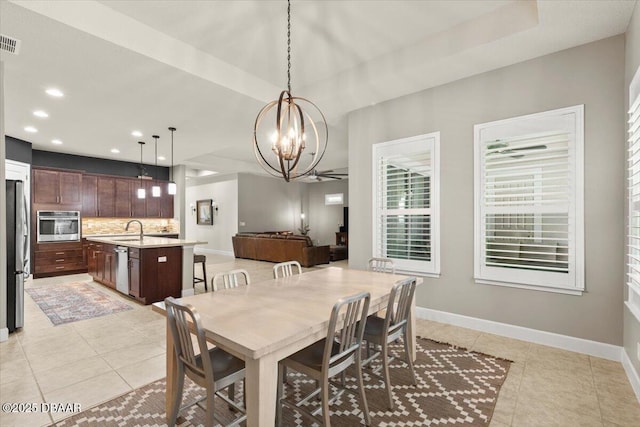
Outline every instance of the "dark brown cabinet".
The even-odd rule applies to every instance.
[[[97,179],[97,195],[98,217],[115,217],[115,183],[113,177],[99,176]]]
[[[87,273],[92,276],[94,280],[99,282],[114,289],[116,288],[116,262],[115,245],[107,244],[103,243],[89,242],[87,246]]]
[[[132,213],[131,202],[133,194],[133,191],[130,179],[114,179],[115,204],[114,215],[116,217],[131,217]]]
[[[180,298],[182,290],[182,247],[172,247],[150,248],[140,249],[139,266],[139,294],[137,298],[145,304],[150,304],[155,302],[162,301],[169,296]]]
[[[83,253],[83,247],[81,242],[65,242],[63,243],[43,243],[37,244],[35,251],[34,276],[35,278],[66,274],[85,272],[86,266]]]
[[[85,174],[82,180],[82,200],[81,217],[98,217],[97,185],[98,176]]]
[[[84,215],[87,216],[133,218],[173,218],[173,195],[169,195],[166,190],[168,186],[166,182],[159,182],[162,190],[161,197],[153,197],[150,192],[154,182],[150,180],[141,180],[133,178],[119,178],[108,176],[97,176],[96,191],[96,200],[97,210],[96,215]],[[137,191],[140,186],[146,189],[146,197],[140,200],[137,196]],[[91,195],[90,191],[86,192]],[[91,204],[90,200],[87,205]]]
[[[33,178],[33,203],[47,205],[63,205],[73,207],[79,209],[82,203],[82,173],[48,169],[33,168],[32,174]]]

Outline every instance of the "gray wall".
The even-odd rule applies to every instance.
[[[629,110],[628,93],[629,86],[634,75],[640,64],[640,7],[637,3],[626,34],[626,52],[625,61],[626,65],[625,74],[625,101],[623,105],[625,111]],[[640,341],[640,323],[630,311],[625,306],[624,311],[624,347],[637,373],[640,373],[640,361],[637,354],[637,346]],[[619,265],[622,271],[627,271],[624,262]],[[626,188],[626,182],[622,182],[621,186]],[[619,166],[626,168],[626,162]],[[625,214],[627,211],[628,207],[625,203]],[[625,227],[621,232],[626,232],[626,222]],[[626,287],[622,281],[620,285]],[[625,300],[627,290],[625,288]]]
[[[437,279],[426,278],[417,291],[417,306],[618,345],[622,345],[623,263],[623,229],[620,224],[623,217],[625,132],[624,125],[624,36],[617,36],[475,76],[353,112],[349,117],[350,266],[362,269],[371,253],[372,204],[371,167],[371,147],[374,143],[436,131],[441,131],[441,277]],[[473,184],[473,125],[480,123],[570,106],[585,103],[585,166],[586,294],[577,296],[475,284],[473,278]]]
[[[306,184],[298,182],[286,182],[282,179],[254,175],[242,173],[238,175],[238,232],[278,231],[291,230],[296,232],[300,225],[301,206],[307,212]]]
[[[343,207],[348,205],[348,180],[328,180],[323,182],[307,184],[309,208],[306,214],[310,228],[310,236],[314,241],[319,241],[319,245],[335,245],[335,233],[339,231],[339,226],[343,224]],[[344,205],[325,205],[325,194],[333,194],[336,193],[344,193]]]

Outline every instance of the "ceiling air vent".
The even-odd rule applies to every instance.
[[[3,34],[0,34],[0,51],[4,51],[12,54],[17,55],[19,52],[21,41],[17,39],[7,36]]]

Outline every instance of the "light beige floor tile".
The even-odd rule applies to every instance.
[[[19,358],[12,361],[10,360],[3,364],[0,368],[0,384],[4,384],[9,383],[20,380],[24,378],[28,378],[33,377],[33,373],[30,364],[26,358]]]
[[[535,399],[524,399],[520,398],[517,405],[511,426],[516,427],[544,427],[548,426],[561,427],[602,427],[602,422],[599,416],[594,416],[581,411],[572,411],[561,406],[552,401],[539,401]]]
[[[109,372],[69,386],[44,393],[45,401],[55,403],[79,403],[83,411],[131,390],[131,388],[116,372]],[[59,420],[72,414],[58,413],[54,413],[52,416],[54,420]]]
[[[603,397],[601,396],[599,400],[603,420],[622,426],[636,426],[640,425],[640,405],[637,400],[633,401],[619,399],[615,396],[611,397]]]
[[[49,392],[61,388],[86,380],[113,370],[100,356],[94,356],[89,358],[76,361],[70,364],[58,367],[37,373],[36,379],[43,393]]]
[[[150,306],[143,307],[139,307],[133,310],[122,312],[114,315],[120,320],[131,322],[134,327],[143,325],[149,322],[159,321],[163,321],[164,316],[158,313],[151,310]]]
[[[472,350],[518,362],[525,362],[530,347],[530,343],[522,341],[487,333],[482,333],[478,338],[472,348]]]
[[[26,361],[26,357],[20,345],[16,343],[16,345],[9,346],[0,348],[0,371],[7,367],[11,366],[17,361],[23,360]]]
[[[490,422],[489,427],[509,427],[510,425],[510,423],[504,423],[499,421],[494,418],[496,417],[492,418]]]
[[[549,368],[564,369],[573,366],[580,368],[591,368],[590,356],[583,354],[564,350],[547,346],[536,344],[531,344],[527,358],[528,364],[532,365],[537,364]]]
[[[164,348],[153,344],[142,344],[119,350],[118,350],[102,355],[106,362],[114,369],[119,369],[123,367],[132,365],[159,355],[165,354]]]
[[[546,369],[538,368],[532,369],[527,362],[520,387],[518,398],[518,406],[525,405],[529,401],[538,401],[556,407],[583,414],[589,417],[600,419],[600,414],[597,395],[590,376],[586,377],[581,375],[574,377],[562,370]]]
[[[480,336],[481,332],[455,326],[448,325],[446,331],[448,338],[448,343],[456,346],[465,348],[470,349],[474,346],[477,340]]]
[[[60,349],[77,348],[86,347],[87,343],[83,337],[82,337],[71,328],[67,330],[65,334],[52,337],[48,337],[33,341],[23,342],[22,347],[25,355],[29,358],[35,355],[47,355],[55,352]]]
[[[55,326],[50,323],[47,327],[34,328],[34,325],[30,323],[25,323],[26,326],[19,335],[20,343],[23,345],[36,343],[42,340],[51,339],[60,339],[65,337],[72,333],[76,333],[70,324]]]
[[[103,316],[105,317],[96,318],[74,323],[73,326],[78,333],[79,334],[86,339],[95,338],[107,338],[112,335],[121,333],[132,329],[131,323],[124,320],[119,319],[114,316]]]
[[[97,354],[106,354],[119,349],[128,348],[136,345],[153,343],[152,337],[133,330],[128,330],[123,332],[117,333],[107,336],[94,337],[86,338],[86,342],[95,350]]]
[[[30,402],[41,398],[41,393],[35,380],[32,376],[28,376],[22,379],[0,385],[0,396],[2,396],[1,402],[11,402],[15,403],[22,402]]]
[[[43,371],[67,365],[76,361],[95,356],[98,354],[87,344],[83,343],[71,347],[61,348],[50,354],[38,354],[32,355],[28,353],[26,355],[32,369],[36,374]]]
[[[42,403],[42,399],[37,399],[39,400],[32,402],[39,406],[37,406],[39,411],[30,413],[21,413],[17,412],[13,413],[6,413],[0,412],[0,426],[5,427],[26,427],[49,426],[53,422],[48,412],[40,412],[39,404]]]
[[[118,369],[117,372],[133,389],[138,388],[165,377],[166,375],[166,358],[164,354]]]

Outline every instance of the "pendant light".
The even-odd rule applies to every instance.
[[[170,181],[168,184],[168,194],[173,195],[177,194],[177,186],[173,179],[173,155],[174,143],[173,136],[176,129],[175,127],[170,127],[167,129],[171,131],[171,162],[170,177]]]
[[[146,192],[144,184],[142,180],[143,170],[143,147],[146,143],[142,141],[139,141],[138,144],[140,144],[140,167],[139,186],[137,190],[137,195],[138,199],[145,199],[146,197]]]
[[[152,187],[152,197],[156,197],[156,198],[161,196],[161,188],[158,183],[154,176],[154,184]],[[159,137],[158,135],[153,135],[152,137],[154,138],[155,142],[155,174],[156,176],[158,172],[157,169],[157,145]]]
[[[325,117],[317,106],[307,99],[293,96],[291,92],[291,3],[287,0],[287,89],[282,91],[278,99],[270,102],[260,110],[255,122],[253,143],[255,156],[262,168],[273,176],[283,177],[287,181],[307,175],[313,171],[322,158],[327,147],[328,135],[328,129]],[[275,123],[275,126],[267,126],[266,122]],[[302,156],[303,152],[310,155]]]

